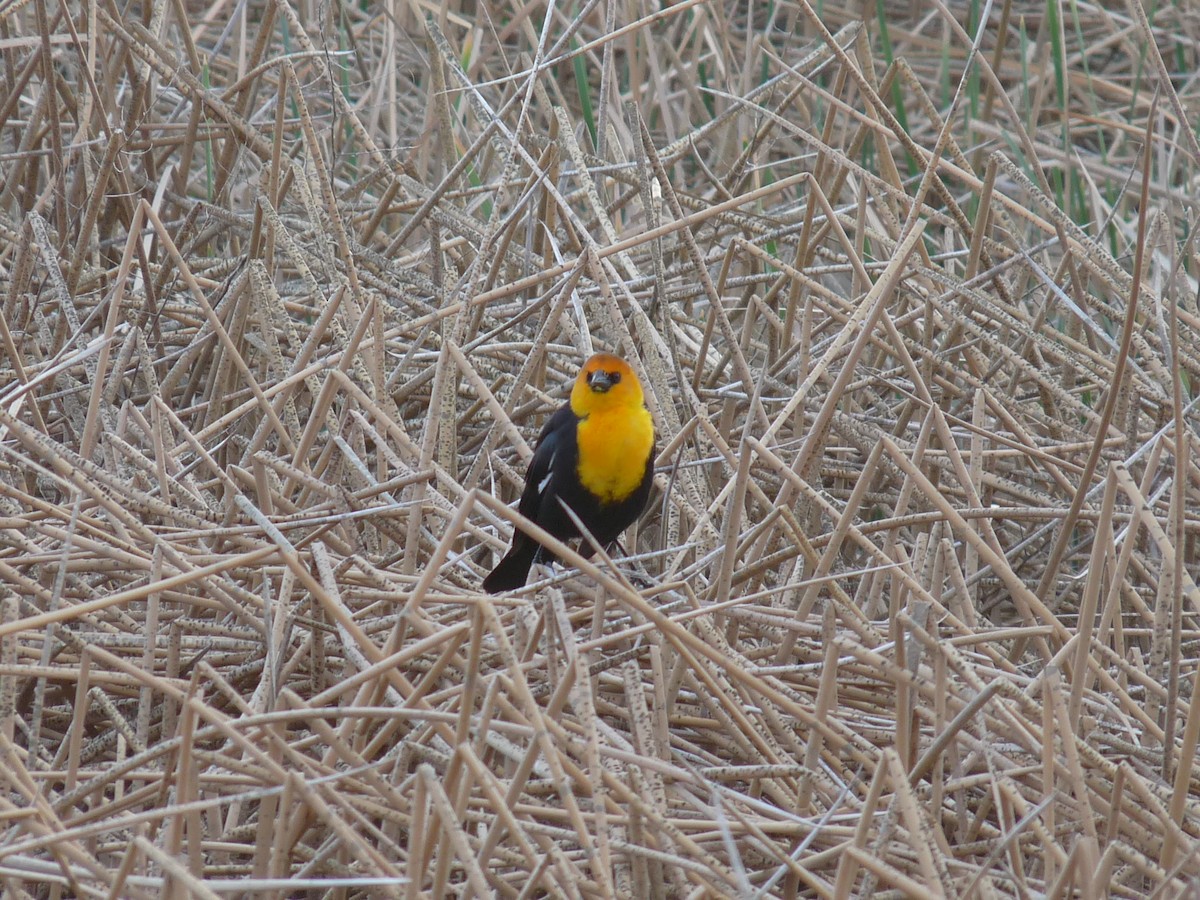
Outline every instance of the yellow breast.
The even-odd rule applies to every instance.
[[[578,473],[581,484],[604,503],[613,503],[622,501],[635,491],[641,483],[646,471],[646,463],[653,446],[654,432],[652,420],[648,410],[640,406],[633,410],[622,408],[593,412],[580,422],[577,432],[579,454]]]

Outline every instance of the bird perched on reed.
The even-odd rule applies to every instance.
[[[563,542],[581,535],[564,506],[569,507],[602,548],[611,545],[643,512],[651,490],[655,452],[654,427],[639,380],[627,361],[608,353],[597,353],[587,360],[575,381],[569,401],[546,422],[537,442],[518,507],[520,513]],[[494,593],[523,587],[534,560],[551,561],[556,557],[521,530],[515,531],[511,548],[483,581],[485,592]],[[584,540],[579,551],[585,559],[593,555],[593,544]]]

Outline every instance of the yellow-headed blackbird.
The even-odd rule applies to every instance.
[[[654,428],[638,378],[626,361],[605,352],[590,356],[574,383],[570,400],[547,421],[538,440],[518,508],[521,514],[564,542],[581,534],[563,506],[569,506],[600,546],[608,547],[644,511],[651,489],[655,454]],[[548,562],[556,557],[519,529],[514,535],[512,547],[482,583],[487,592],[494,593],[523,587],[535,557]],[[580,552],[585,559],[594,553],[591,543],[583,540]]]

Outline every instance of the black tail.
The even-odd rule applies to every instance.
[[[494,594],[523,587],[527,580],[529,571],[536,555],[539,545],[519,531],[514,537],[513,546],[483,581],[483,587],[486,592]]]

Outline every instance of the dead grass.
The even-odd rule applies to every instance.
[[[19,3],[0,5],[0,591],[0,877],[4,897],[711,896],[1181,897],[1200,881],[1200,657],[1197,249],[1194,242],[1199,7],[1188,1],[1154,7],[1002,3],[838,6],[685,2],[540,4],[435,4]],[[603,347],[635,359],[661,436],[657,495],[622,559],[552,571],[517,597],[484,597],[478,581],[512,534],[514,500],[536,431],[585,356]]]

